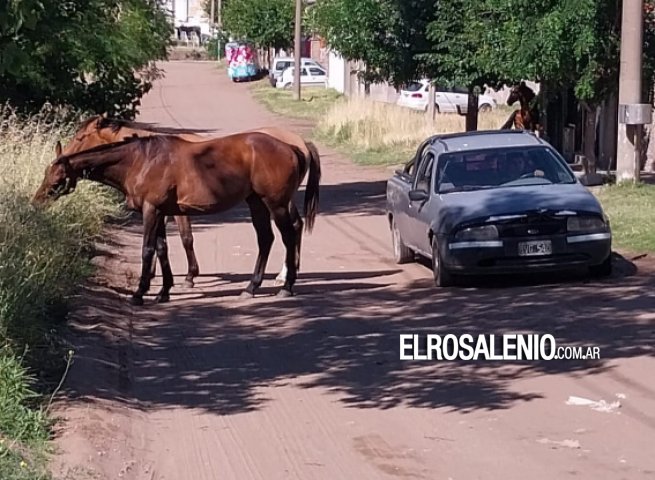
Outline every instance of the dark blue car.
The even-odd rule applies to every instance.
[[[435,282],[439,287],[453,284],[458,275],[517,273],[587,268],[593,276],[611,275],[611,231],[609,221],[595,196],[578,181],[567,163],[551,145],[530,132],[501,130],[433,136],[421,144],[414,158],[387,182],[387,209],[392,235],[394,258],[398,264],[413,260],[416,253],[432,259]]]

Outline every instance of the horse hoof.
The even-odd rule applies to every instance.
[[[155,300],[156,303],[166,303],[170,301],[170,296],[167,294],[158,294]]]
[[[195,285],[193,280],[186,279],[183,283],[183,286],[186,288],[194,288],[194,284]]]
[[[285,289],[283,289],[278,292],[277,297],[284,298],[286,298],[294,296],[293,292],[289,290]]]
[[[130,302],[132,305],[137,306],[142,306],[144,303],[143,298],[138,296],[132,296]]]
[[[244,290],[240,295],[239,298],[242,299],[250,299],[254,298],[254,293],[247,291]]]

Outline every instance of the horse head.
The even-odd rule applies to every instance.
[[[507,105],[511,106],[518,101],[522,107],[526,107],[536,96],[535,92],[523,81],[516,85],[511,88],[510,93],[507,100]]]
[[[74,191],[76,187],[78,178],[77,172],[75,172],[70,163],[67,156],[59,156],[46,168],[44,178],[41,185],[34,196],[32,202],[37,205],[41,205],[50,200],[55,200]],[[58,143],[57,151],[61,152],[61,145]]]

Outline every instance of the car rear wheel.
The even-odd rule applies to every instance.
[[[432,240],[432,259],[434,280],[437,287],[447,287],[455,285],[455,280],[451,272],[444,266],[442,259],[436,236],[434,236]]]
[[[397,264],[401,264],[408,263],[414,260],[414,252],[404,244],[399,230],[397,227],[395,220],[392,220],[392,236],[393,248],[394,260]]]
[[[612,272],[612,255],[610,254],[601,264],[589,267],[589,275],[595,278],[611,276]]]
[[[479,107],[479,112],[482,113],[487,113],[491,112],[492,108],[491,105],[487,104],[484,104]]]

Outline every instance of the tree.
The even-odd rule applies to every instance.
[[[223,6],[223,23],[225,30],[236,37],[251,41],[256,45],[263,48],[273,48],[277,51],[282,48],[288,48],[292,45],[294,21],[294,0],[230,0]]]
[[[25,111],[37,110],[46,102],[59,106],[71,106],[81,110],[118,116],[133,117],[139,104],[140,99],[151,87],[151,83],[158,73],[151,62],[165,57],[172,30],[163,10],[153,0],[70,0],[66,2],[55,0],[25,0],[18,2],[3,2],[0,6],[0,101],[7,101]]]
[[[421,77],[422,67],[416,55],[425,48],[424,30],[421,26],[425,18],[430,18],[430,6],[433,2],[423,0],[417,1],[387,0],[320,0],[308,12],[308,22],[311,28],[325,38],[328,45],[349,60],[364,62],[366,70],[359,73],[366,83],[387,81],[396,86]]]

